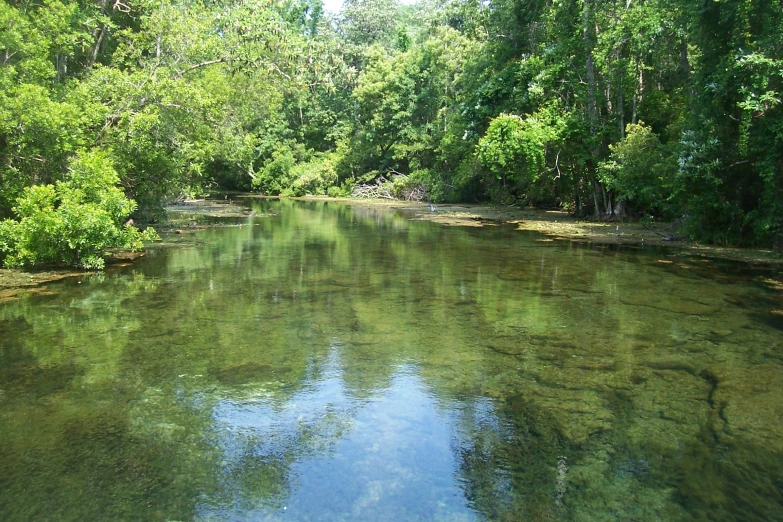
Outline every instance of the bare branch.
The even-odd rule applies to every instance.
[[[113,5],[113,10],[117,10],[124,13],[129,13],[131,10],[131,8],[120,0],[116,0],[114,4]]]
[[[178,73],[176,78],[180,79],[186,74],[194,70],[216,64],[221,63],[225,63],[229,61],[225,58],[221,58],[217,59],[211,60],[206,61],[193,65]]]

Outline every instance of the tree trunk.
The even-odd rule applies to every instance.
[[[104,24],[101,28],[92,51],[90,58],[87,64],[87,69],[91,69],[94,65],[96,61],[108,26]]]
[[[601,217],[601,211],[599,206],[597,193],[601,187],[595,176],[595,167],[598,163],[600,152],[598,147],[596,138],[597,126],[597,114],[596,83],[594,66],[594,62],[592,54],[593,46],[593,40],[591,31],[595,29],[592,25],[592,4],[593,0],[584,0],[583,19],[583,36],[585,48],[585,59],[586,75],[588,84],[587,103],[588,118],[590,126],[590,135],[592,142],[591,147],[592,165],[590,166],[594,189],[594,197],[596,216]]]
[[[684,84],[688,90],[690,95],[689,98],[689,107],[691,112],[695,112],[696,108],[694,104],[696,99],[695,92],[693,85],[691,82],[691,66],[688,54],[688,43],[686,39],[682,37],[680,44],[680,56],[683,78]]]
[[[594,178],[593,183],[593,197],[595,209],[595,214],[597,217],[601,217],[601,211],[599,203],[598,196],[599,188],[598,183]]]
[[[686,82],[689,81],[691,69],[688,54],[688,44],[685,38],[682,38],[680,44],[680,56],[683,75]]]
[[[614,211],[614,215],[621,219],[625,211],[626,202],[624,201],[620,201],[615,204]]]
[[[584,0],[583,23],[583,35],[585,47],[586,59],[586,75],[588,83],[588,93],[587,106],[591,135],[595,135],[597,124],[596,82],[595,77],[594,63],[592,54],[593,46],[591,35],[591,14],[592,0]]]
[[[623,78],[623,71],[621,66],[618,73],[618,93],[617,110],[619,118],[620,134],[621,139],[625,139],[625,130],[624,107]]]
[[[637,57],[636,64],[637,76],[638,80],[634,92],[632,114],[632,123],[636,124],[638,120],[638,106],[642,100],[644,85],[644,74],[643,69],[640,65]]]

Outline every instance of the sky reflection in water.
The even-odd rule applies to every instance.
[[[318,381],[312,382],[280,406],[265,397],[222,398],[212,412],[224,458],[221,479],[225,489],[235,495],[227,504],[199,507],[199,516],[208,519],[283,519],[322,520],[348,518],[358,520],[469,520],[475,519],[455,478],[457,470],[451,447],[461,438],[451,418],[460,413],[438,406],[434,396],[426,390],[414,366],[406,365],[396,368],[390,386],[373,397],[356,399],[343,386],[339,357],[341,345],[333,343],[327,365]],[[275,475],[275,463],[281,461],[288,466],[286,487],[267,498],[246,497],[244,489],[235,483],[250,467],[255,474],[259,463]]]

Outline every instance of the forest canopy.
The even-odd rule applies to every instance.
[[[346,0],[340,14],[326,13],[320,0],[54,0],[2,1],[0,9],[0,253],[7,264],[32,264],[44,258],[91,266],[103,247],[138,243],[140,236],[123,226],[127,217],[147,222],[159,219],[167,202],[217,190],[251,190],[270,195],[350,195],[357,185],[387,181],[432,201],[538,205],[602,219],[673,219],[685,216],[692,237],[723,244],[783,246],[783,119],[780,105],[783,82],[783,6],[780,0],[734,0],[691,2],[668,0],[423,0],[408,6],[393,0]],[[21,223],[61,214],[66,201],[91,202],[77,210],[96,219],[83,241],[84,255],[62,244],[59,253],[20,254]],[[74,193],[98,186],[112,196],[94,201]],[[50,210],[30,215],[33,199]]]

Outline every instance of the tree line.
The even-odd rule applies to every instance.
[[[356,185],[385,182],[397,194],[425,194],[433,201],[482,201],[555,207],[594,218],[669,219],[684,217],[692,237],[727,245],[783,245],[783,119],[781,115],[783,12],[781,1],[723,0],[424,0],[405,6],[394,0],[346,0],[340,14],[326,13],[320,0],[4,0],[0,5],[0,220],[0,254],[9,266],[61,261],[95,267],[101,264],[100,253],[108,246],[137,247],[145,237],[126,218],[149,222],[161,218],[165,202],[220,189],[252,190],[271,195],[349,195]]]

